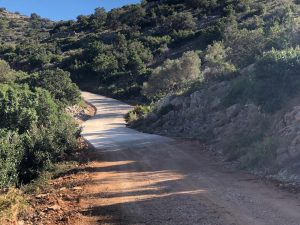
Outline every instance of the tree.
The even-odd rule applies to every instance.
[[[196,27],[196,20],[193,16],[191,12],[179,12],[181,13],[176,13],[171,16],[168,18],[167,23],[171,32],[173,31],[188,30],[194,30]]]
[[[174,93],[182,91],[189,87],[189,85],[198,80],[203,81],[203,76],[200,71],[201,61],[197,53],[195,52],[186,52],[181,58],[174,60],[166,60],[163,65],[155,69],[151,75],[148,82],[144,84],[143,93],[145,96],[151,99],[158,99],[163,97],[171,93]]]
[[[107,16],[107,14],[104,8],[102,7],[100,8],[96,8],[94,13],[91,17],[90,20],[91,18],[91,25],[93,29],[98,30],[102,29],[106,22]]]
[[[226,28],[224,36],[225,36],[225,46],[231,50],[228,53],[229,58],[233,63],[236,67],[242,68],[254,62],[257,56],[261,55],[266,46],[266,40],[264,36],[264,30],[261,28],[254,30],[243,29],[239,29],[233,26],[231,26]]]
[[[8,83],[13,82],[16,78],[15,74],[13,72],[10,67],[8,63],[2,60],[0,60],[0,83]]]
[[[52,96],[57,100],[63,103],[68,104],[75,104],[79,102],[80,98],[80,92],[78,88],[72,81],[70,78],[70,73],[62,70],[60,69],[56,69],[54,70],[49,70],[41,71],[35,82],[37,87],[41,87],[49,91]]]
[[[187,4],[192,7],[203,8],[209,9],[213,8],[217,6],[217,0],[186,0]]]
[[[227,50],[222,42],[216,42],[212,45],[209,45],[206,51],[205,58],[205,65],[206,67],[204,73],[206,77],[217,76],[219,76],[234,72],[236,70],[235,66],[228,61],[228,54],[227,56],[228,48]]]

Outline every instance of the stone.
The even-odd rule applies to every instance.
[[[34,196],[38,199],[44,198],[48,197],[48,194],[41,194]]]
[[[83,188],[81,187],[75,187],[71,189],[76,191],[80,190],[83,190]]]
[[[61,209],[62,208],[58,205],[54,205],[50,206],[46,209],[50,210],[57,211]]]

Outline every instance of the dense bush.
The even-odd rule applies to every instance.
[[[236,71],[236,69],[234,65],[230,63],[227,52],[230,50],[226,49],[225,48],[224,44],[220,42],[216,42],[212,45],[209,45],[206,51],[205,58],[205,64],[206,68],[204,72],[205,76],[208,78],[212,77],[216,77],[232,73]]]
[[[166,96],[167,94],[182,91],[188,87],[192,83],[198,80],[204,80],[200,70],[201,61],[197,53],[193,52],[186,52],[180,59],[174,60],[169,60],[165,61],[163,65],[155,69],[152,74],[148,82],[144,86],[143,93],[148,97],[153,99],[157,99]]]
[[[255,83],[253,86],[253,97],[258,104],[263,106],[267,111],[274,111],[280,108],[282,104],[286,99],[288,97],[298,92],[300,85],[300,79],[299,75],[300,67],[300,49],[298,48],[285,49],[287,50],[278,51],[274,50],[264,53],[262,58],[257,62],[255,69]]]
[[[246,102],[247,101],[251,101],[260,106],[267,112],[274,112],[281,108],[282,104],[298,92],[300,85],[300,79],[299,75],[300,65],[300,50],[298,47],[279,51],[275,50],[265,52],[255,65],[254,69],[251,73],[239,78],[234,82],[231,90],[228,95],[224,98],[224,102],[228,105],[240,101]]]
[[[8,83],[13,82],[16,78],[14,73],[12,73],[12,72],[9,65],[6,61],[0,60],[0,83]]]
[[[73,119],[66,115],[64,108],[58,105],[47,90],[40,88],[34,88],[30,89],[28,85],[8,84],[0,84],[0,113],[1,117],[0,126],[0,161],[1,165],[0,172],[0,188],[19,184],[26,183],[37,177],[42,171],[48,168],[52,163],[62,159],[65,154],[69,153],[77,148],[77,139],[79,134],[79,130]]]
[[[21,162],[23,155],[23,151],[22,142],[20,139],[19,135],[17,133],[0,129],[0,166],[1,164],[0,171],[0,188],[2,187],[6,187],[14,185],[19,183],[20,162]]]
[[[80,99],[80,92],[77,86],[71,81],[69,72],[64,71],[60,69],[55,69],[57,70],[49,70],[41,71],[35,81],[35,86],[37,86],[45,89],[49,91],[54,98],[61,102],[69,105],[78,103]]]
[[[225,34],[225,39],[226,47],[230,48],[229,56],[232,61],[237,67],[242,68],[254,62],[257,56],[261,55],[265,47],[266,40],[264,37],[264,33],[263,29],[250,30],[246,29],[238,29],[234,26],[227,28]]]
[[[151,106],[145,106],[139,105],[125,115],[125,120],[129,125],[134,122],[144,118],[151,112],[153,107]]]

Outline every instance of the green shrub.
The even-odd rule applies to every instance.
[[[149,106],[136,105],[134,109],[129,112],[125,115],[125,121],[129,124],[141,119],[145,118],[152,110],[153,107],[151,105]]]
[[[2,84],[0,87],[0,116],[1,114],[0,128],[6,128],[12,130],[18,131],[21,133],[27,130],[34,124],[38,122],[38,116],[35,108],[38,104],[36,98],[36,94],[29,90],[28,86],[20,86],[16,85],[12,86]]]
[[[47,70],[40,72],[38,77],[36,78],[35,82],[35,86],[37,86],[45,89],[48,90],[53,97],[62,103],[70,105],[78,103],[80,100],[80,92],[78,87],[74,84],[70,78],[70,73],[62,70],[61,69],[58,69],[54,70]]]
[[[242,68],[249,65],[255,61],[256,57],[261,55],[266,46],[266,40],[264,35],[264,30],[260,28],[255,30],[242,29],[238,29],[238,28],[234,26],[230,26],[226,28],[224,36],[225,36],[225,46],[231,49],[228,54],[229,58],[233,63],[236,67]]]
[[[300,86],[300,79],[299,75],[300,67],[300,48],[285,49],[287,50],[278,51],[274,50],[264,53],[262,58],[258,61],[255,67],[255,74],[254,78],[255,82],[255,85],[253,85],[253,95],[252,97],[257,104],[262,106],[265,110],[269,112],[273,112],[281,108],[283,102],[289,97],[297,93]]]
[[[300,85],[300,79],[299,75],[300,67],[300,48],[290,48],[282,51],[274,50],[265,52],[255,65],[254,70],[250,75],[244,75],[238,78],[233,84],[228,94],[224,97],[223,102],[225,106],[229,106],[238,102],[251,102],[262,107],[263,110],[269,113],[273,113],[280,109],[282,105],[289,97],[293,96],[298,92]]]
[[[189,87],[192,83],[198,80],[204,80],[200,70],[201,62],[200,58],[196,52],[186,52],[182,57],[176,60],[166,60],[163,65],[155,69],[151,75],[148,82],[144,84],[143,93],[145,96],[151,99],[158,99],[163,97],[170,93],[175,92],[179,92],[184,90]]]
[[[236,71],[236,69],[234,65],[230,63],[227,52],[229,51],[229,50],[225,48],[224,44],[221,42],[216,42],[212,45],[208,45],[205,56],[205,64],[206,68],[204,72],[206,78],[223,76],[234,72]]]
[[[15,74],[12,71],[8,63],[2,60],[0,60],[0,83],[9,83],[13,82],[16,78]]]
[[[63,106],[61,110],[58,104],[54,101],[49,92],[43,89],[39,88],[32,91],[25,85],[12,85],[2,84],[0,87],[0,114],[2,119],[0,122],[0,161],[1,165],[0,172],[0,188],[29,182],[33,179],[37,178],[41,172],[49,168],[51,164],[60,160],[67,154],[77,149],[77,139],[79,136],[79,130],[73,119],[66,114]]]
[[[0,166],[1,164],[0,171],[0,188],[3,187],[8,187],[19,183],[19,179],[20,165],[22,159],[24,155],[22,143],[22,141],[17,133],[3,130],[1,128],[0,133]]]
[[[57,119],[57,121],[53,121],[53,123],[50,127],[46,128],[42,127],[38,128],[33,126],[24,136],[23,146],[24,148],[24,156],[22,160],[20,165],[20,169],[19,178],[21,183],[27,183],[34,179],[38,177],[41,172],[45,170],[50,168],[53,163],[62,160],[65,155],[72,152],[78,148],[77,139],[79,136],[79,131],[76,125],[71,119],[66,116],[62,115],[62,119]]]
[[[239,162],[240,164],[239,166],[246,169],[251,168],[249,169],[255,168],[270,167],[276,158],[278,144],[274,138],[270,137],[265,137],[265,133],[267,128],[262,125],[262,127],[254,132],[245,131],[238,133],[224,143],[224,153],[230,161],[234,160]],[[264,123],[264,120],[259,122]]]
[[[254,143],[250,146],[248,148],[247,154],[243,157],[241,159],[241,166],[245,168],[259,168],[268,167],[272,166],[272,165],[276,159],[278,144],[274,138],[269,137],[259,142]]]
[[[262,133],[258,132],[240,132],[224,142],[224,154],[227,156],[228,160],[238,160],[248,152],[247,146],[248,147],[255,142],[259,141],[262,137]]]

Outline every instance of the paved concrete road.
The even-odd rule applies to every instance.
[[[124,119],[124,115],[134,107],[121,102],[114,99],[109,98],[86,92],[83,92],[82,95],[84,99],[95,107],[97,111],[95,116],[86,122],[85,122],[83,126],[82,137],[86,139],[90,145],[96,149],[100,149],[103,150],[112,148],[116,150],[120,148],[135,145],[143,145],[155,142],[162,142],[171,141],[171,139],[155,135],[142,133],[132,129],[127,128]]]

